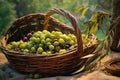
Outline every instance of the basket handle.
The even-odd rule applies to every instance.
[[[62,9],[55,8],[55,9],[50,10],[46,15],[44,25],[44,29],[47,30],[48,28],[48,23],[51,15],[56,14],[54,13],[61,15],[65,17],[70,21],[72,25],[75,30],[75,35],[77,39],[77,45],[78,43],[77,52],[80,53],[80,56],[83,56],[83,46],[81,34],[80,28],[79,28],[77,20],[73,15],[66,11]]]

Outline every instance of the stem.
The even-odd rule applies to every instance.
[[[114,20],[112,24],[110,26],[109,31],[105,34],[107,35],[111,35],[111,33],[115,28],[116,30],[116,24],[117,26],[120,22],[120,16],[119,16],[115,19],[117,20]]]

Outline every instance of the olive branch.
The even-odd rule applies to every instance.
[[[87,59],[85,63],[83,64],[79,70],[73,73],[73,74],[77,74],[83,71],[85,72],[87,71],[91,71],[97,69],[95,68],[97,65],[101,60],[102,59],[106,56],[110,54],[111,52],[110,47],[112,43],[114,34],[113,30],[117,28],[114,27],[119,23],[120,23],[120,17],[118,17],[109,27],[110,28],[106,31],[106,35],[105,38],[101,41],[98,40],[98,43],[96,48],[92,54],[88,54],[88,55],[82,57],[81,59]],[[105,12],[98,12],[96,13],[92,16],[90,20],[89,20],[84,23],[85,25],[86,26],[87,26],[83,32],[89,34],[93,34],[91,33],[95,34],[100,28],[102,30],[103,25],[102,27],[104,21],[105,21],[106,18],[110,16],[111,15]],[[106,52],[101,52],[101,51],[105,51]]]

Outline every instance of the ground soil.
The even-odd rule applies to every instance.
[[[2,53],[0,53],[0,65],[3,64],[4,64],[8,62],[4,54]]]

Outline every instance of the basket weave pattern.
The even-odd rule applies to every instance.
[[[106,70],[110,73],[114,75],[120,76],[120,58],[115,58],[111,59],[104,63],[106,64],[104,65]]]
[[[3,52],[6,56],[11,66],[16,70],[20,72],[30,73],[30,72],[34,73],[36,72],[40,73],[44,75],[62,75],[69,74],[79,69],[82,63],[80,63],[85,61],[81,61],[80,57],[89,53],[93,52],[94,48],[95,47],[90,47],[85,49],[83,53],[83,45],[81,36],[81,32],[78,25],[76,18],[73,16],[68,12],[61,9],[52,9],[54,10],[50,10],[46,15],[42,14],[31,14],[20,18],[15,21],[9,29],[6,34],[2,41],[2,46],[0,47]],[[65,53],[63,54],[55,54],[47,56],[32,54],[24,54],[23,56],[22,52],[12,51],[8,50],[5,48],[6,44],[11,42],[14,41],[18,41],[24,37],[24,35],[30,32],[34,31],[43,30],[43,29],[47,29],[49,31],[60,31],[66,34],[71,33],[76,35],[77,39],[77,44],[76,46]],[[73,28],[71,28],[62,23],[51,17],[50,16],[54,14],[58,14],[63,16],[67,18],[71,23]]]

